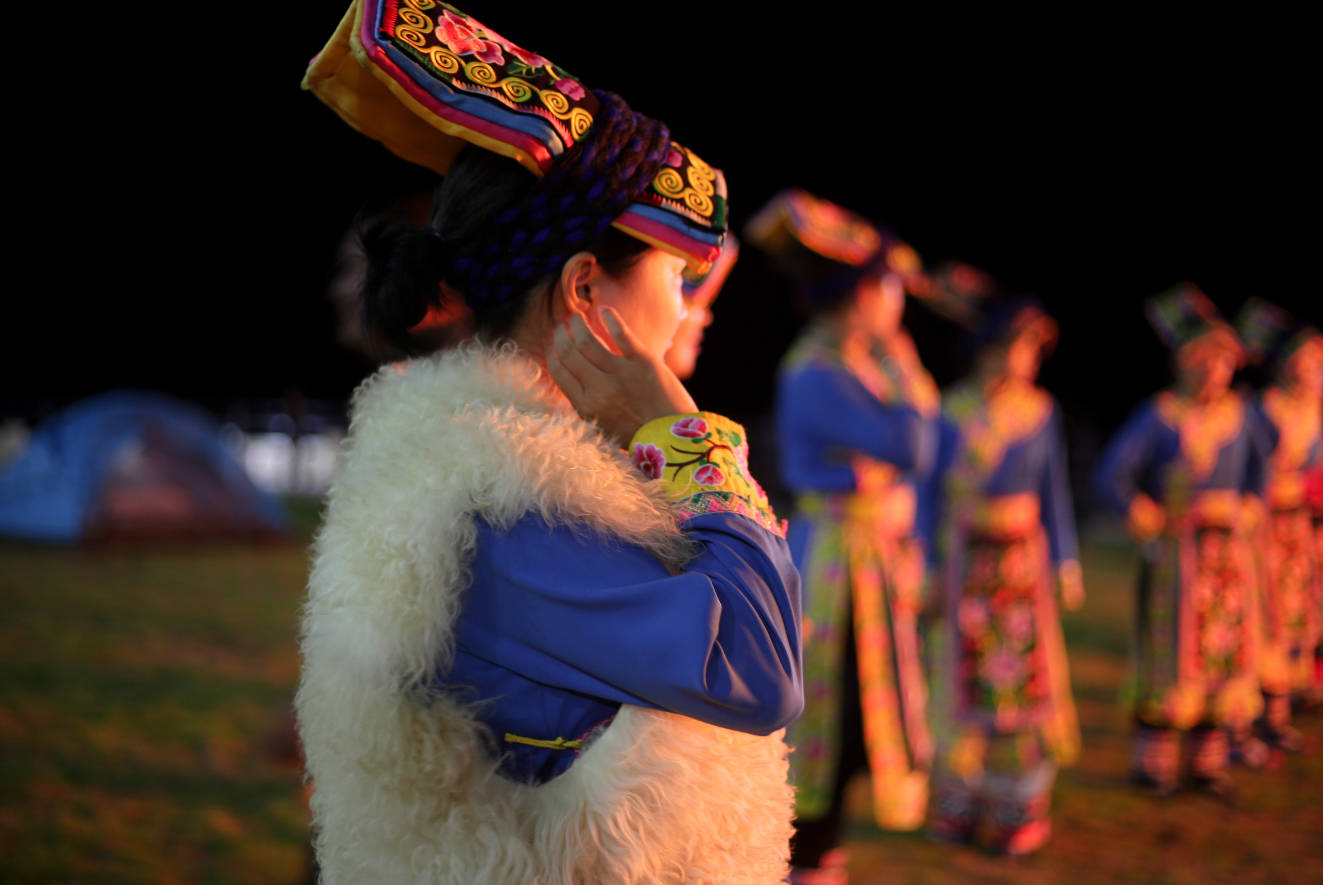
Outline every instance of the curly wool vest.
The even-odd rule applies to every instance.
[[[468,586],[478,516],[498,530],[535,511],[552,524],[582,525],[646,549],[674,570],[692,553],[656,483],[643,479],[624,457],[541,380],[537,368],[512,350],[472,346],[376,373],[355,393],[353,421],[318,539],[302,627],[303,666],[296,704],[310,778],[317,854],[326,883],[410,882],[562,885],[701,882],[774,883],[786,874],[793,799],[782,732],[763,737],[734,732],[681,716],[627,705],[565,773],[540,787],[518,784],[498,775],[490,737],[469,709],[434,688],[432,676],[452,660],[455,622]]]

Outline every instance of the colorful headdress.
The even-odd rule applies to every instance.
[[[1284,310],[1260,298],[1253,297],[1243,306],[1237,318],[1236,327],[1244,343],[1251,362],[1277,365],[1285,361],[1307,343],[1323,338],[1323,333],[1296,320]]]
[[[891,272],[897,275],[914,295],[926,292],[927,284],[919,257],[913,248],[866,219],[832,202],[815,197],[800,189],[791,189],[778,193],[745,226],[746,238],[769,255],[779,268],[797,284],[806,300],[818,305],[830,304],[844,296],[868,275]]]
[[[1055,320],[1048,314],[1039,300],[1029,295],[1018,295],[998,299],[988,302],[977,322],[974,337],[974,346],[982,346],[998,342],[1008,342],[1027,334],[1035,335],[1042,351],[1049,352],[1055,346],[1058,335],[1058,326]]]
[[[513,159],[544,181],[516,212],[524,217],[494,219],[496,227],[477,254],[464,255],[456,268],[461,290],[506,289],[509,281],[488,282],[474,268],[504,252],[515,262],[545,226],[558,225],[573,243],[588,244],[592,236],[575,237],[571,225],[592,233],[609,225],[681,257],[700,273],[718,257],[726,225],[726,187],[722,173],[671,140],[666,126],[632,111],[617,95],[593,90],[543,56],[519,47],[474,18],[435,0],[355,0],[326,47],[312,60],[303,84],[355,128],[405,159],[444,174],[464,144],[473,144]],[[545,273],[544,267],[503,268],[517,278]],[[563,204],[564,193],[581,195],[583,206]]]
[[[930,276],[930,288],[925,302],[930,308],[946,318],[967,328],[973,328],[978,324],[982,307],[997,291],[996,282],[990,275],[962,262],[950,261],[939,266]]]
[[[696,273],[689,269],[684,271],[682,286],[683,295],[689,302],[706,307],[714,301],[737,259],[739,252],[739,241],[734,235],[728,233],[719,256],[706,273]]]
[[[1238,359],[1244,359],[1244,349],[1232,328],[1221,317],[1215,305],[1193,284],[1185,282],[1148,299],[1144,305],[1147,318],[1165,346],[1179,355],[1190,352],[1193,344],[1222,346],[1236,353]]]

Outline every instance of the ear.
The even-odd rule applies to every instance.
[[[588,252],[579,252],[567,259],[563,265],[557,282],[556,293],[558,302],[555,306],[558,319],[571,313],[578,313],[586,316],[593,301],[593,288],[600,274],[600,267],[595,256]],[[564,313],[560,310],[562,303]]]

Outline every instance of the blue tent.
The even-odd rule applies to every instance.
[[[72,406],[35,429],[26,447],[0,471],[0,535],[61,543],[101,538],[283,534],[287,526],[279,500],[255,487],[241,466],[221,444],[217,422],[196,407],[159,394],[124,391],[95,396]]]

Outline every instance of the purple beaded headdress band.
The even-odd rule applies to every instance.
[[[469,298],[502,298],[529,280],[541,278],[611,225],[685,259],[694,270],[704,271],[719,254],[725,230],[726,190],[722,174],[672,140],[665,125],[633,112],[618,96],[593,90],[543,56],[519,47],[474,18],[435,0],[355,0],[330,42],[311,62],[303,84],[351,124],[405,159],[444,174],[464,144],[473,144],[514,159],[542,180],[519,205],[498,215],[480,243],[467,244],[447,278]]]

